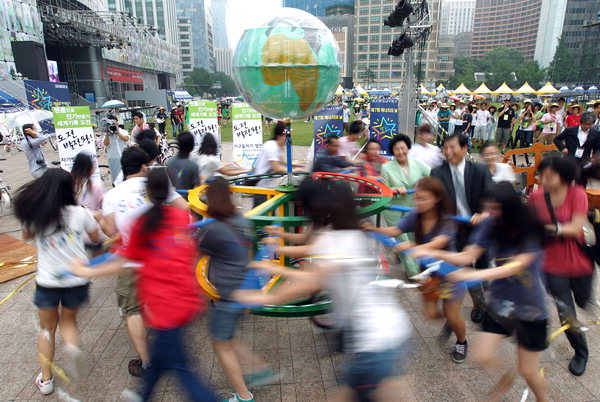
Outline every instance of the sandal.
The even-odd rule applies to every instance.
[[[130,375],[137,377],[142,377],[144,372],[144,370],[142,366],[142,360],[140,359],[133,359],[129,361],[128,366],[128,370]]]

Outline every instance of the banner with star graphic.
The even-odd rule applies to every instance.
[[[333,136],[340,137],[344,135],[343,124],[343,114],[341,106],[326,106],[313,116],[314,128],[314,150],[315,154],[320,150],[325,147],[325,141],[328,137]]]
[[[189,125],[189,131],[194,136],[195,142],[193,152],[197,152],[201,145],[204,136],[207,132],[213,134],[219,145],[220,150],[220,132],[217,117],[217,105],[215,101],[202,100],[200,101],[191,101],[188,103]]]
[[[370,103],[370,124],[369,128],[370,134],[370,138],[379,142],[383,154],[388,157],[394,156],[389,153],[389,143],[394,136],[398,133],[398,101],[394,99],[373,99]]]
[[[262,124],[261,114],[255,111],[248,103],[242,102],[232,104],[232,120],[233,142],[233,160],[235,164],[245,169],[252,169],[255,162],[262,150],[263,141]]]

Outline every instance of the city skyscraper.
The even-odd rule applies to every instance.
[[[562,32],[565,19],[565,14],[568,0],[555,0],[551,2],[542,2],[540,14],[540,20],[538,29],[534,59],[538,62],[541,67],[547,67],[551,62],[555,52]]]
[[[334,14],[341,14],[340,11],[345,10],[345,13],[353,13],[355,2],[354,0],[283,0],[283,7],[297,8],[310,13],[316,16],[321,17]]]
[[[228,1],[226,0],[213,0],[211,7],[213,18],[212,28],[213,28],[214,45],[215,49],[220,48],[230,48],[230,46],[227,29],[228,23],[228,16],[230,11]]]
[[[181,17],[177,17],[179,37],[179,46],[181,65],[181,74],[178,78],[177,82],[182,82],[193,70],[194,66],[193,62],[194,54],[194,49],[192,45],[193,25],[191,17]]]
[[[215,54],[215,66],[216,64],[215,70],[218,72],[222,72],[226,74],[231,77],[233,74],[232,67],[233,55],[233,51],[229,48],[217,48],[214,50]]]
[[[480,57],[492,50],[503,46],[520,51],[526,60],[534,60],[542,0],[477,0],[476,4],[471,49],[471,56]]]
[[[383,24],[384,19],[392,12],[397,2],[396,0],[357,0],[355,24],[355,67],[353,73],[354,85],[360,85],[379,88],[386,87],[391,88],[399,86],[403,79],[406,68],[404,55],[399,57],[388,56],[387,52],[393,40],[401,34],[398,28],[393,29]],[[430,35],[422,51],[415,46],[411,49],[415,66],[415,73],[420,75],[422,81],[428,85],[434,84],[438,81],[448,79],[453,73],[452,55],[451,46],[441,45],[439,39],[439,30],[440,0],[430,0],[430,13],[433,26]]]
[[[212,41],[212,31],[209,38],[209,26],[212,26],[212,21],[209,21],[204,0],[176,0],[177,17],[186,17],[190,18],[192,22],[191,43],[191,48],[193,48],[192,68],[203,68],[209,71],[214,71],[214,63],[212,50],[213,46]],[[189,44],[184,42],[181,45],[185,47]]]
[[[472,32],[473,29],[474,15],[476,0],[443,0],[441,5],[440,24],[440,34],[445,35],[454,35],[465,32]]]
[[[130,13],[132,16],[137,17],[141,24],[155,27],[158,31],[158,36],[170,43],[176,45],[178,41],[178,37],[176,21],[176,17],[175,0],[146,0],[143,2],[139,0],[108,0],[108,7],[109,11],[122,11]]]

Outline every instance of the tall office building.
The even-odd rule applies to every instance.
[[[137,0],[108,0],[108,9],[111,11],[122,11],[130,13],[130,15],[137,18],[141,24],[155,27],[158,31],[158,36],[163,39],[172,44],[177,44],[178,36],[176,22],[176,17],[175,0],[147,0],[143,1]]]
[[[203,68],[209,71],[214,71],[214,63],[212,51],[212,38],[209,38],[209,22],[212,27],[212,21],[209,21],[204,0],[176,0],[176,9],[178,17],[186,17],[190,18],[192,22],[191,45],[193,49],[192,68]]]
[[[596,85],[600,80],[600,64],[597,57],[600,53],[600,14],[600,0],[577,1],[573,0],[568,0],[565,15],[562,33],[566,47],[572,57],[574,67],[569,78],[569,83],[575,84]]]
[[[397,57],[389,56],[387,52],[394,38],[399,36],[401,29],[397,28],[393,29],[383,24],[383,20],[391,13],[397,2],[396,0],[357,0],[355,24],[355,67],[353,73],[354,84],[379,88],[386,87],[391,88],[399,86],[403,79],[406,68],[404,55]],[[451,52],[447,52],[445,46],[443,57],[438,55],[439,31],[440,0],[430,0],[430,13],[433,26],[429,38],[422,51],[415,46],[411,49],[415,66],[415,73],[420,74],[421,80],[429,85],[434,84],[438,81],[448,79],[453,73],[453,68]]]
[[[218,72],[222,72],[226,74],[232,78],[233,73],[232,69],[233,51],[229,48],[217,48],[214,50],[215,54],[215,70]]]
[[[177,80],[180,84],[186,77],[190,75],[194,67],[193,61],[194,55],[194,49],[192,45],[193,41],[192,37],[193,33],[193,25],[191,17],[178,17],[177,20],[178,24],[180,60],[181,60],[181,73]]]
[[[445,35],[454,35],[465,32],[472,32],[473,29],[474,15],[476,0],[442,0],[440,19],[440,34]]]
[[[230,11],[228,1],[226,0],[213,0],[211,5],[212,17],[212,24],[215,49],[220,48],[228,48],[230,47],[227,30],[228,22],[228,16]]]
[[[542,4],[542,0],[477,0],[476,4],[471,49],[471,56],[480,57],[492,50],[502,46],[521,51],[526,60],[533,60],[535,52]]]
[[[547,67],[551,62],[554,56],[563,28],[568,0],[555,0],[551,2],[542,2],[534,58],[538,62],[541,67]]]
[[[355,2],[354,0],[283,0],[283,7],[297,8],[310,13],[318,17],[323,17],[328,15],[345,13],[343,14],[353,13]]]
[[[214,50],[215,48],[214,41],[213,20],[210,6],[205,8],[206,18],[206,40],[208,47],[207,49],[209,61],[209,71],[215,72],[215,55]]]

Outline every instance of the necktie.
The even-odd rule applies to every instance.
[[[452,168],[452,174],[453,182],[455,190],[456,197],[457,211],[459,215],[466,216],[471,216],[471,212],[468,204],[464,182],[464,177],[460,173],[457,168]]]

